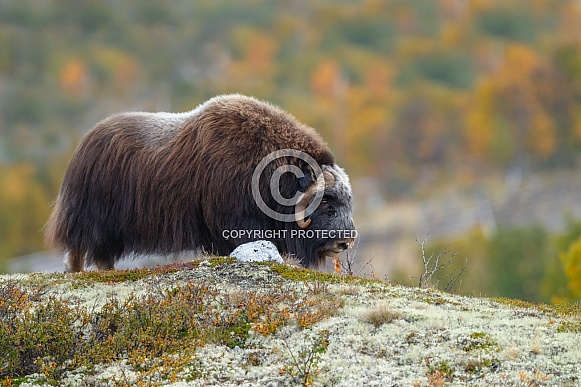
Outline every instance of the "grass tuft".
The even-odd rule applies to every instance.
[[[381,304],[370,310],[361,316],[361,320],[366,323],[370,324],[377,328],[384,324],[390,323],[397,319],[401,318],[400,314],[392,310],[385,304]]]

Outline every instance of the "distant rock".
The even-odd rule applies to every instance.
[[[280,263],[284,263],[282,257],[273,243],[269,241],[260,240],[243,244],[238,247],[229,255],[241,261],[275,261]]]

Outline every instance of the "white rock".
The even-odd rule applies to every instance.
[[[280,263],[284,263],[280,254],[274,244],[269,241],[260,240],[243,244],[237,247],[230,255],[241,261],[275,261]]]

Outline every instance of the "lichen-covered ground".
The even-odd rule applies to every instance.
[[[581,310],[578,305],[565,307],[537,306],[518,301],[469,298],[429,290],[389,285],[382,282],[315,272],[272,263],[260,264],[215,258],[208,261],[169,265],[152,269],[73,274],[0,275],[0,385],[128,386],[137,385],[208,386],[268,386],[301,385],[326,386],[432,386],[455,385],[492,386],[581,386]]]

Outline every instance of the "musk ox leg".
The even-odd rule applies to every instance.
[[[84,270],[84,264],[85,252],[81,250],[72,250],[67,252],[64,263],[65,265],[65,272],[80,272]]]
[[[110,270],[114,269],[114,257],[106,254],[97,254],[93,255],[93,261],[98,270],[104,271],[106,270]]]

